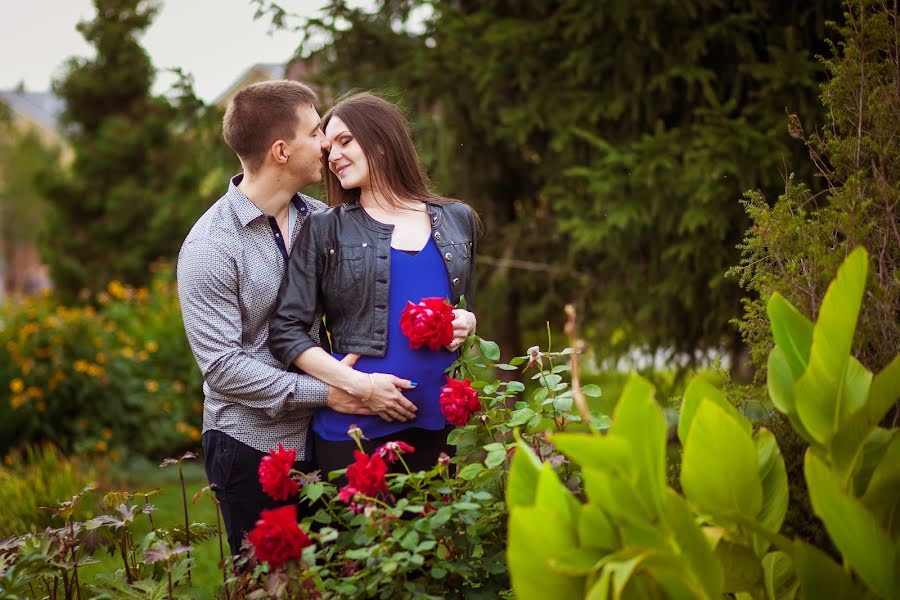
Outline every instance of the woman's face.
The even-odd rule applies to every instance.
[[[336,175],[343,189],[364,188],[370,187],[368,162],[361,147],[343,121],[338,116],[332,116],[326,128],[325,133],[327,139],[332,146],[328,156],[328,168]]]

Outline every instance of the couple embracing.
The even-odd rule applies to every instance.
[[[447,441],[448,427],[437,402],[446,372],[463,341],[475,328],[475,316],[467,310],[453,310],[453,339],[441,348],[413,348],[401,329],[401,314],[410,302],[417,305],[423,298],[441,298],[455,306],[462,297],[471,308],[477,216],[466,204],[433,194],[410,137],[407,121],[394,105],[368,92],[344,97],[320,119],[313,90],[297,81],[270,81],[243,88],[232,100],[223,119],[223,137],[241,161],[242,172],[231,179],[226,193],[196,223],[183,243],[178,262],[178,289],[187,336],[204,378],[203,442],[206,473],[220,503],[232,553],[237,555],[243,536],[253,528],[262,510],[279,506],[262,489],[257,474],[262,457],[280,445],[296,454],[294,468],[302,472],[338,470],[353,462],[356,443],[347,433],[351,423],[361,428],[367,453],[387,441],[403,441],[416,449],[406,462],[412,470],[432,468],[441,452],[452,453]],[[328,206],[298,191],[321,180],[324,166]]]

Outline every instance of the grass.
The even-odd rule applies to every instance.
[[[165,528],[180,524],[184,522],[181,488],[176,465],[162,469],[146,461],[133,461],[116,477],[117,483],[115,490],[148,491],[154,488],[162,490],[161,494],[151,497],[151,502],[158,508],[153,513],[154,525]],[[219,544],[217,536],[199,544],[192,543],[192,589],[181,588],[181,591],[199,599],[215,598],[222,583],[222,575],[219,566]],[[203,495],[195,505],[192,500],[194,494],[208,484],[202,465],[186,461],[183,466],[190,522],[202,522],[216,526],[216,511],[210,497]],[[90,582],[100,573],[112,573],[122,569],[121,557],[117,554],[112,556],[99,551],[95,557],[99,562],[82,568],[79,573],[83,582]],[[149,525],[146,518],[141,517],[136,522],[133,532],[137,542],[149,532]],[[223,537],[224,551],[228,553],[227,541]]]

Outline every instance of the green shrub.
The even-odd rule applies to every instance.
[[[66,459],[51,443],[38,446],[30,446],[21,451],[10,452],[5,458],[5,467],[0,468],[0,538],[40,530],[54,525],[61,526],[63,521],[54,518],[53,513],[45,508],[52,506],[58,501],[72,497],[95,479],[94,468],[78,458]],[[89,516],[90,510],[83,506],[76,514],[76,518],[83,519]]]
[[[154,277],[149,287],[133,289],[113,280],[96,299],[96,306],[67,307],[57,304],[51,296],[10,302],[0,306],[0,452],[24,443],[50,440],[69,451],[108,453],[115,459],[126,451],[158,455],[198,441],[202,400],[200,376],[184,335],[172,268],[166,264],[154,266]]]
[[[518,598],[718,598],[726,595],[741,598],[896,598],[900,590],[897,511],[900,480],[900,429],[877,426],[900,395],[900,355],[875,376],[850,354],[866,281],[868,255],[859,248],[843,263],[826,294],[814,324],[776,293],[767,304],[775,345],[768,362],[768,391],[772,402],[808,446],[802,468],[812,512],[824,523],[831,547],[818,547],[802,539],[789,539],[783,527],[789,508],[788,472],[775,436],[765,428],[755,429],[717,387],[697,376],[686,390],[677,431],[684,447],[679,478],[684,495],[666,486],[665,420],[648,381],[636,376],[627,384],[607,435],[558,433],[549,440],[582,470],[584,484],[573,493],[563,484],[550,461],[541,461],[525,444],[518,444],[507,488],[509,511],[508,563],[513,590]]]

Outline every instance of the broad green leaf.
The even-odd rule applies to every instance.
[[[794,563],[800,584],[802,597],[810,600],[830,598],[841,599],[866,599],[867,595],[863,590],[859,589],[847,572],[822,551],[815,547],[798,540],[794,546]]]
[[[616,600],[623,598],[623,592],[633,576],[647,555],[639,550],[635,549],[628,549],[608,556],[604,561],[601,576],[588,593],[586,600],[597,600],[609,598]]]
[[[549,560],[550,567],[554,572],[565,575],[576,576],[585,576],[594,571],[598,564],[606,554],[605,552],[591,548],[577,548],[579,549],[570,551],[560,556]]]
[[[582,387],[582,392],[585,396],[592,397],[601,397],[602,393],[601,389],[598,385],[594,384],[589,384]]]
[[[696,580],[708,598],[720,598],[722,593],[723,577],[720,565],[714,558],[713,550],[703,532],[694,519],[685,500],[673,490],[668,489],[666,499],[666,511],[664,517],[666,523],[671,529],[682,555],[688,564],[691,577],[686,574],[682,576],[688,580],[692,578]]]
[[[900,356],[897,356],[879,373],[874,377],[868,391],[868,396],[864,406],[853,413],[841,426],[832,440],[830,449],[832,461],[842,477],[856,468],[860,448],[871,431],[900,397]]]
[[[789,500],[788,495],[788,481],[784,461],[773,434],[762,427],[756,434],[755,440],[758,456],[758,470],[763,489],[763,504],[762,509],[756,516],[761,525],[774,532],[779,532],[785,516],[787,512]]]
[[[884,455],[892,441],[893,437],[900,431],[896,428],[889,430],[876,426],[869,434],[864,441],[858,452],[858,456],[854,462],[855,466],[852,474],[852,478],[848,478],[832,467],[839,479],[843,484],[842,488],[855,498],[863,495],[868,487],[872,476],[876,468],[881,462]]]
[[[811,503],[815,513],[822,519],[828,532],[844,559],[868,586],[884,597],[890,597],[895,584],[896,549],[887,535],[878,525],[875,519],[857,499],[847,495],[842,491],[840,483],[821,459],[808,450],[804,467]]]
[[[550,569],[550,560],[564,555],[576,547],[577,541],[575,533],[556,512],[536,507],[515,506],[510,509],[507,554],[511,585],[517,598],[524,600],[545,600],[549,598],[579,598],[583,593],[583,578],[559,574]]]
[[[727,593],[750,592],[763,586],[763,573],[760,560],[751,548],[724,540],[715,546],[715,556],[722,568],[724,576],[723,591]]]
[[[577,528],[577,521],[580,505],[570,491],[565,488],[549,463],[544,463],[539,474],[535,498],[535,506],[541,508],[553,511],[563,517],[567,528],[574,530]]]
[[[655,514],[647,500],[639,493],[635,482],[627,480],[620,476],[601,470],[585,467],[583,471],[584,479],[584,489],[589,501],[602,507],[612,519],[617,526],[621,526],[625,523],[645,524],[654,522]]]
[[[687,498],[698,506],[718,512],[758,515],[762,507],[762,484],[759,476],[757,450],[750,436],[737,421],[715,403],[708,400],[702,400],[694,418],[684,447],[681,474],[681,484]]]
[[[762,560],[762,566],[767,600],[794,600],[799,584],[790,555],[781,551],[775,551],[765,555]]]
[[[814,329],[807,368],[794,386],[794,396],[797,412],[806,429],[816,441],[825,444],[831,439],[853,410],[857,409],[865,400],[864,388],[868,387],[861,369],[850,365],[850,352],[865,283],[867,268],[867,255],[864,249],[858,248],[844,262],[824,297]]]
[[[506,456],[506,449],[496,449],[488,452],[484,462],[485,466],[489,468],[493,468],[498,466],[504,463]]]
[[[632,449],[633,459],[638,471],[637,483],[639,492],[654,509],[656,514],[662,511],[663,495],[666,484],[665,448],[667,435],[665,418],[654,397],[654,388],[649,382],[638,376],[632,376],[627,383],[614,413],[610,436],[626,438]]]
[[[484,470],[484,466],[480,463],[475,463],[464,466],[458,473],[457,476],[461,479],[468,481],[473,479],[480,473]]]
[[[621,437],[612,435],[600,436],[581,433],[558,433],[551,436],[551,441],[556,448],[574,462],[584,467],[590,467],[605,471],[631,472],[635,471],[632,449],[628,441]]]
[[[774,292],[767,305],[767,311],[772,328],[773,337],[777,347],[781,348],[794,379],[798,379],[806,369],[813,336],[813,326],[810,320],[799,312],[793,305],[777,292]]]
[[[530,447],[519,438],[510,468],[506,489],[506,503],[509,508],[517,506],[530,506],[534,504],[538,479],[541,467],[541,463]]]
[[[794,430],[809,443],[814,443],[815,441],[800,420],[797,414],[794,397],[794,385],[797,378],[793,374],[783,351],[780,346],[775,346],[769,356],[767,367],[767,387],[770,399],[775,407],[781,412],[786,415]]]
[[[738,412],[736,408],[727,401],[723,393],[702,376],[697,376],[692,379],[685,391],[680,413],[678,427],[678,436],[683,445],[686,440],[691,422],[702,399],[706,399],[714,402],[731,415],[745,428],[749,435],[752,431],[751,423]]]
[[[579,516],[577,528],[580,546],[590,548],[607,551],[611,551],[619,548],[621,544],[617,530],[605,512],[600,506],[590,503],[582,506]]]
[[[892,540],[897,541],[900,534],[900,436],[895,429],[893,437],[872,475],[862,501]]]
[[[479,349],[482,355],[487,359],[493,361],[499,360],[500,356],[500,351],[499,347],[495,342],[481,339],[479,342]]]

